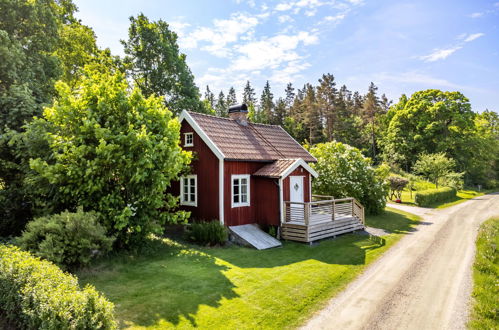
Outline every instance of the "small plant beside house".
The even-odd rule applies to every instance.
[[[205,221],[197,221],[187,226],[186,231],[186,235],[187,239],[201,245],[207,245],[212,246],[219,245],[223,245],[227,242],[228,238],[228,233],[227,228],[218,221],[216,220],[207,222]]]

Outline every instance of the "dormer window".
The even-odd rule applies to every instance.
[[[184,134],[184,147],[192,147],[193,145],[193,133],[191,132]]]

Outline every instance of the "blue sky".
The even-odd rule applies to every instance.
[[[346,84],[349,89],[365,93],[370,82],[374,82],[390,99],[397,100],[402,93],[410,94],[419,90],[431,88],[460,91],[470,99],[474,111],[491,110],[499,111],[499,1],[434,0],[429,1],[309,0],[292,0],[258,1],[254,0],[194,1],[75,0],[79,10],[78,16],[84,24],[91,26],[97,34],[99,47],[109,47],[114,54],[123,55],[123,50],[119,40],[127,37],[128,17],[142,12],[152,20],[163,19],[179,34],[179,42],[202,93],[207,83],[217,95],[221,88],[226,92],[232,85],[240,95],[245,82],[249,79],[259,94],[266,80],[270,81],[274,95],[281,96],[287,82],[292,82],[296,88],[307,82],[315,84],[323,73],[332,73],[340,84]]]

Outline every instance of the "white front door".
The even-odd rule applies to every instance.
[[[290,176],[290,201],[293,202],[298,202],[303,203],[304,201],[304,189],[303,176]],[[302,205],[301,205],[296,204],[291,206],[295,207],[303,207],[303,205]]]

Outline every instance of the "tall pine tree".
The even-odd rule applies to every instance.
[[[262,92],[260,100],[260,121],[267,124],[271,123],[273,120],[273,112],[274,108],[273,95],[270,86],[269,81],[267,81]]]
[[[230,87],[227,97],[226,106],[229,107],[237,104],[237,99],[236,92],[234,88],[235,87]]]
[[[251,86],[249,79],[246,83],[246,84],[243,91],[243,103],[247,105],[248,107],[251,105],[256,106],[256,100],[255,95],[256,95],[254,90]]]

